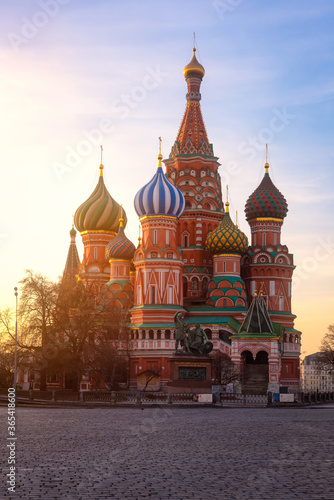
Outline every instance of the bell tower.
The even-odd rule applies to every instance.
[[[184,298],[187,303],[205,302],[208,281],[212,275],[212,256],[205,246],[207,234],[216,228],[222,219],[224,212],[222,201],[220,176],[218,172],[219,163],[218,158],[214,156],[213,147],[208,138],[200,106],[201,95],[200,90],[202,80],[205,74],[204,68],[198,61],[196,57],[196,49],[194,46],[192,60],[184,69],[184,76],[187,82],[186,109],[175,141],[168,159],[164,160],[167,178],[178,187],[185,197],[185,209],[179,221],[178,238],[178,245],[181,249],[184,266],[183,280]]]

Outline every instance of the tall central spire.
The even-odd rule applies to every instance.
[[[185,67],[183,72],[187,83],[188,92],[186,96],[187,102],[186,108],[177,137],[171,152],[170,157],[174,157],[178,155],[193,154],[199,154],[207,156],[213,156],[212,148],[209,142],[202,115],[200,105],[201,96],[200,91],[201,82],[205,74],[204,67],[198,61],[196,57],[196,49],[194,46],[193,51],[193,56],[190,62]]]

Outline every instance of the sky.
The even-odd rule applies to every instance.
[[[194,31],[196,35],[197,56],[206,71],[201,87],[203,115],[209,139],[219,160],[223,189],[229,184],[230,212],[238,211],[240,228],[250,237],[250,231],[244,216],[244,204],[264,175],[265,146],[268,142],[271,178],[287,200],[290,209],[282,229],[282,243],[287,245],[295,260],[292,310],[297,316],[294,327],[303,332],[302,355],[317,351],[328,325],[333,323],[334,272],[333,171],[334,149],[334,3],[329,1],[285,0],[274,2],[231,0],[200,1],[106,0],[13,0],[0,4],[0,208],[0,253],[1,257],[0,306],[15,306],[14,289],[28,268],[56,280],[63,273],[70,239],[69,235],[75,210],[88,198],[98,181],[101,143],[103,147],[104,179],[110,194],[123,205],[128,217],[127,235],[136,245],[139,221],[132,204],[136,192],[151,179],[157,169],[158,137],[162,137],[162,152],[166,159],[176,137],[185,107],[186,84],[182,69],[191,60]],[[78,233],[77,245],[80,257],[84,248]]]

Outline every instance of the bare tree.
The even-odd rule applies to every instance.
[[[128,311],[116,307],[114,301],[107,293],[101,294],[99,287],[94,284],[75,283],[70,287],[65,287],[61,283],[54,283],[44,276],[36,274],[29,270],[21,281],[19,308],[19,336],[20,364],[29,367],[30,371],[40,372],[40,390],[46,390],[47,373],[58,373],[65,375],[66,387],[78,391],[82,375],[87,374],[96,379],[98,386],[104,379],[107,387],[114,388],[121,381],[126,381],[126,373],[129,355]],[[0,315],[0,324],[9,341],[9,346],[14,346],[14,332],[10,312]]]
[[[215,384],[222,385],[226,385],[234,381],[239,380],[240,376],[234,369],[234,364],[229,357],[224,354],[219,352],[213,356],[213,368],[214,372]]]
[[[19,339],[18,344],[20,348],[30,353],[35,362],[39,363],[40,379],[40,390],[46,390],[46,379],[47,359],[43,355],[49,344],[53,342],[54,336],[54,313],[58,296],[59,286],[48,278],[40,274],[35,274],[32,270],[27,270],[26,275],[20,282],[19,309]]]
[[[321,344],[319,353],[317,357],[317,364],[320,369],[324,369],[324,367],[327,367],[329,372],[334,372],[334,324],[328,326],[328,331],[323,338]]]
[[[8,387],[13,386],[14,374],[15,341],[15,313],[12,308],[7,308],[0,311],[0,387]],[[18,365],[24,359],[25,351],[19,345],[17,352],[18,356]]]

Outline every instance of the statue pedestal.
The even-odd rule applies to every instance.
[[[177,354],[169,358],[170,368],[170,381],[167,383],[166,388],[167,392],[176,393],[195,393],[200,394],[211,393],[212,381],[212,359],[207,356],[200,356]]]

